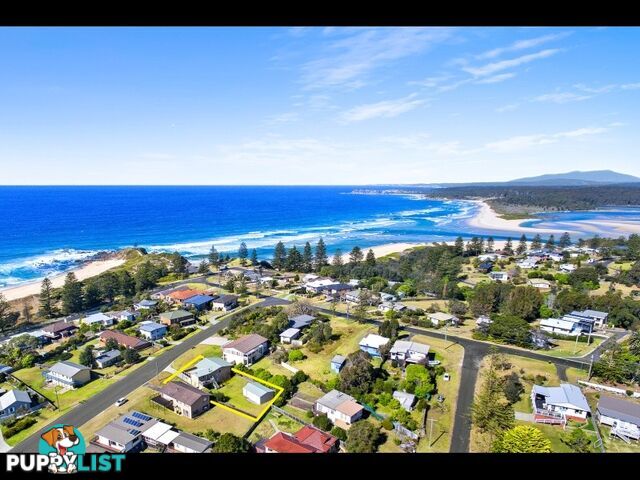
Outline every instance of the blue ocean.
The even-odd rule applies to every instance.
[[[322,236],[331,252],[339,248],[346,252],[355,245],[366,247],[395,242],[417,242],[451,240],[459,234],[490,233],[496,238],[506,238],[494,232],[474,232],[465,224],[478,207],[470,202],[430,200],[410,195],[359,195],[351,193],[355,187],[282,186],[140,187],[0,187],[0,287],[25,282],[65,271],[100,252],[135,246],[143,247],[151,251],[177,251],[196,261],[206,255],[213,243],[220,252],[236,252],[241,241],[256,249],[262,258],[270,258],[273,247],[278,241],[301,248],[307,240],[313,244]],[[579,214],[585,219],[589,212]]]

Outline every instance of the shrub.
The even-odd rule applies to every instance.
[[[394,426],[392,420],[388,417],[382,421],[382,427],[387,430],[393,430]]]
[[[330,431],[333,426],[332,422],[331,422],[326,414],[322,414],[315,417],[312,422],[314,426],[324,431]]]
[[[336,426],[332,428],[330,433],[337,438],[342,441],[346,441],[347,437],[347,432],[343,429],[340,427]]]

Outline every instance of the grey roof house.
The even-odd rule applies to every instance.
[[[0,396],[0,419],[6,419],[22,412],[27,413],[31,406],[32,401],[28,393],[25,391],[15,389],[7,392]]]

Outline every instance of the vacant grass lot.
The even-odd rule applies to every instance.
[[[230,398],[226,403],[228,406],[239,410],[253,416],[257,416],[264,408],[267,403],[260,405],[255,404],[249,401],[243,394],[243,389],[246,384],[253,381],[238,374],[235,374],[232,378],[225,382],[221,388],[217,390]],[[274,395],[277,393],[274,389]]]

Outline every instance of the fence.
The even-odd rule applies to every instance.
[[[285,362],[282,362],[280,365],[294,374],[298,372],[300,370],[297,368],[292,366]]]
[[[625,389],[614,387],[604,385],[585,381],[581,380],[578,380],[578,383],[583,385],[594,389],[627,396],[627,392]],[[635,398],[640,398],[640,392],[636,392],[634,391],[631,396]]]

